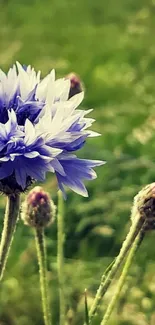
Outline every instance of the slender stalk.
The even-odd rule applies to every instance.
[[[44,232],[43,228],[35,228],[35,232],[36,244],[38,260],[40,277],[40,284],[42,300],[43,313],[44,317],[44,321],[45,325],[51,325],[51,318],[49,304],[48,289],[47,280],[47,276],[46,272],[47,272],[46,258],[46,254],[45,241]]]
[[[116,291],[113,296],[111,300],[109,305],[108,306],[103,319],[101,323],[101,325],[106,325],[114,308],[121,291],[122,288],[127,274],[130,266],[132,262],[134,256],[136,252],[138,247],[141,240],[141,238],[140,233],[139,233],[136,238],[133,244],[128,255],[124,266],[120,277],[118,281],[118,282],[117,286]]]
[[[59,291],[59,296],[60,314],[60,318],[59,325],[64,325],[65,323],[65,311],[66,309],[65,304],[64,285],[64,237],[65,239],[64,230],[64,207],[62,194],[59,190],[58,195],[58,207],[57,226],[57,263],[58,271]]]
[[[0,245],[0,280],[2,279],[4,272],[7,260],[12,242],[16,226],[19,213],[20,201],[20,195],[18,194],[15,194],[7,196],[6,210],[5,211],[4,222],[1,240]]]
[[[103,282],[106,278],[112,267],[115,262],[115,258],[108,266],[104,272],[102,276],[102,277]],[[85,313],[85,321],[84,325],[88,325],[90,323],[89,319],[89,315],[88,306],[87,307],[88,314],[86,318],[86,312]],[[86,306],[87,291],[85,288],[85,308]],[[86,311],[86,307],[85,310]]]
[[[90,310],[89,316],[89,320],[90,324],[101,302],[101,300],[106,292],[117,272],[128,252],[141,228],[144,222],[144,220],[140,217],[139,213],[135,215],[131,226],[128,234],[117,257],[110,271],[105,280],[105,274],[102,276],[100,285],[97,291],[94,301]]]

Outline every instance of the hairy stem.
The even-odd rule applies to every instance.
[[[0,280],[2,279],[4,272],[7,260],[12,242],[16,226],[19,214],[20,202],[20,195],[18,194],[13,194],[8,196],[7,197],[6,209],[5,211],[4,222],[1,240],[0,245]]]
[[[100,304],[103,297],[110,285],[117,272],[128,252],[132,244],[143,225],[144,221],[140,216],[139,214],[138,214],[134,216],[134,221],[133,221],[128,234],[117,257],[110,271],[105,280],[105,274],[102,276],[100,285],[97,291],[94,301],[90,310],[89,317],[90,324]]]
[[[64,285],[64,249],[63,251],[64,243],[64,218],[64,204],[62,194],[59,190],[58,195],[58,207],[57,226],[57,263],[58,271],[59,291],[59,295],[60,315],[60,319],[59,323],[60,325],[64,325],[65,323],[65,308],[66,310],[65,304]]]
[[[117,286],[116,291],[113,296],[111,300],[109,305],[108,306],[103,319],[101,323],[101,325],[106,325],[114,308],[118,298],[119,298],[120,293],[122,288],[127,274],[130,266],[132,262],[132,260],[136,252],[138,247],[141,240],[141,238],[140,233],[139,233],[136,238],[132,246],[128,255],[122,271],[120,278],[119,278]]]
[[[35,232],[36,244],[38,260],[40,277],[40,284],[42,300],[43,313],[44,317],[44,321],[45,325],[51,325],[51,318],[49,304],[48,290],[47,279],[47,273],[46,256],[46,252],[45,241],[44,232],[43,228],[35,228]]]

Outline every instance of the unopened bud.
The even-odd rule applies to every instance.
[[[134,201],[133,211],[132,216],[136,215],[136,211],[139,213],[141,218],[145,221],[144,227],[145,231],[148,230],[155,229],[155,183],[153,183],[146,186],[135,196]]]
[[[54,220],[56,208],[48,193],[44,191],[43,187],[37,186],[36,186],[29,192],[22,206],[22,210],[21,217],[25,224],[31,226],[31,227],[42,228],[47,226]]]
[[[75,95],[83,91],[83,86],[79,76],[72,72],[73,73],[68,74],[66,77],[66,79],[70,79],[71,84],[70,88],[69,97],[70,98]]]

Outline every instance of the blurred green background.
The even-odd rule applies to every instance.
[[[101,275],[106,267],[118,253],[122,242],[130,226],[129,216],[134,195],[146,184],[155,181],[155,31],[155,0],[102,0],[35,0],[0,0],[0,67],[6,70],[17,60],[24,64],[30,64],[42,71],[44,76],[52,68],[56,69],[57,77],[63,76],[73,71],[79,74],[85,85],[85,100],[82,106],[95,109],[91,114],[96,120],[93,129],[103,134],[100,138],[90,139],[79,154],[82,158],[90,158],[107,160],[107,164],[97,169],[98,178],[88,184],[89,198],[82,198],[74,193],[68,192],[68,198],[65,204],[65,229],[66,233],[65,252],[65,293],[67,309],[66,325],[77,325],[82,324],[84,317],[84,289],[88,288],[88,302],[90,306],[98,286]],[[4,279],[0,286],[0,325],[43,325],[40,296],[38,284],[38,270],[33,232],[19,221]],[[122,291],[121,298],[111,318],[109,325],[155,325],[155,258],[154,231],[146,237],[139,250]],[[53,325],[59,324],[58,288],[56,262],[56,247],[57,241],[56,223],[47,232],[48,264],[48,277],[50,284],[50,290]],[[94,320],[95,325],[99,324],[106,306],[113,293],[114,283],[102,304],[99,315]],[[46,186],[56,203],[56,182],[54,176],[49,175]],[[2,228],[5,199],[2,195],[0,199],[0,210],[1,214],[0,223]]]

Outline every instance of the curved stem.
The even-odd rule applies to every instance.
[[[110,271],[105,280],[105,274],[102,276],[100,285],[98,289],[92,306],[90,310],[89,317],[90,324],[101,302],[101,300],[106,292],[117,272],[128,252],[133,242],[143,225],[144,221],[140,216],[139,214],[138,214],[134,216],[134,221],[131,226],[128,234],[117,257]]]
[[[128,255],[124,266],[120,277],[118,281],[118,282],[117,286],[116,291],[113,296],[111,300],[109,305],[108,306],[103,319],[101,323],[101,325],[106,325],[114,308],[121,291],[122,288],[127,274],[130,266],[132,262],[132,260],[136,252],[138,247],[141,240],[140,232],[137,236],[132,246]]]
[[[59,323],[60,325],[64,325],[65,323],[65,304],[64,285],[64,253],[63,249],[64,245],[64,220],[64,204],[62,194],[60,190],[58,193],[58,207],[57,226],[57,261],[58,273],[59,289],[59,293],[60,315],[60,319]]]
[[[15,195],[11,195],[7,196],[7,200],[5,213],[4,222],[1,240],[0,247],[0,280],[2,279],[4,272],[7,260],[12,242],[13,238],[19,213],[20,201],[20,195],[18,194],[13,194]]]
[[[45,325],[49,325],[51,324],[51,320],[49,304],[48,293],[47,276],[46,272],[47,272],[46,258],[46,254],[45,241],[44,232],[43,228],[35,228],[35,232],[36,244],[38,260],[40,277],[40,284],[42,300],[43,313],[44,317],[44,321]]]

